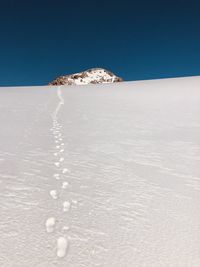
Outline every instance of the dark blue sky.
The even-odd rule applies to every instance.
[[[109,69],[126,80],[148,79],[183,76],[200,75],[200,1],[169,0],[165,1],[144,0],[132,1],[108,1],[102,0],[94,1],[40,0],[0,0],[0,86],[29,85],[39,85],[46,84],[59,75],[82,71],[91,67],[103,67]]]

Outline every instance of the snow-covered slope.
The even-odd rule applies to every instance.
[[[85,85],[89,84],[108,83],[112,83],[119,82],[123,81],[122,78],[118,77],[111,72],[102,68],[93,68],[82,72],[69,75],[61,76],[52,81],[49,85]]]
[[[125,82],[112,84],[80,86],[0,88],[0,237],[0,266],[7,267],[19,266],[24,267],[54,267],[94,266],[117,267],[133,266],[142,267],[196,267],[200,265],[200,147],[200,77],[134,82]]]

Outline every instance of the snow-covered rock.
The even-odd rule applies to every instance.
[[[102,68],[93,68],[82,72],[69,75],[61,76],[49,83],[49,85],[83,85],[90,84],[107,83],[111,83],[120,82],[124,80],[111,72]]]

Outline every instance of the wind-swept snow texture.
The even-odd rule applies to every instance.
[[[54,267],[92,267],[96,266],[131,267],[200,267],[200,77],[187,78],[84,86],[36,87],[0,88],[0,267]]]

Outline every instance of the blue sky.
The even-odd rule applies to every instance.
[[[185,76],[200,75],[200,1],[179,1],[175,0],[161,1],[147,1],[143,0],[137,1],[93,1],[84,1],[50,0],[1,0],[0,5],[0,86],[31,85],[41,85],[46,84],[57,76],[81,71],[93,67],[103,67],[108,69],[127,80],[135,80]]]

